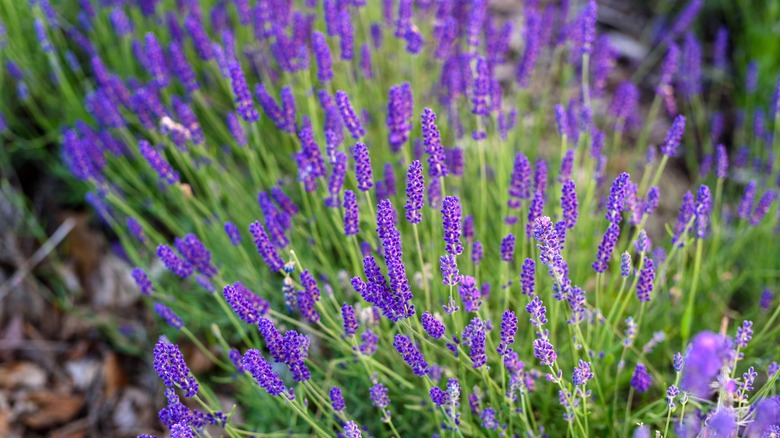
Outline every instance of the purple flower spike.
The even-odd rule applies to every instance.
[[[711,385],[720,372],[723,365],[733,360],[733,345],[729,338],[710,332],[702,332],[693,337],[685,359],[680,388],[699,398],[708,398],[713,390]]]
[[[446,196],[443,202],[441,211],[444,231],[444,240],[446,244],[446,249],[449,254],[458,255],[462,253],[463,247],[460,238],[461,207],[459,198],[452,196]]]
[[[195,48],[195,50],[199,56],[204,61],[209,61],[213,56],[213,50],[208,36],[199,18],[194,15],[189,15],[184,21],[185,28],[189,34]]]
[[[636,389],[639,393],[643,393],[647,391],[652,384],[652,377],[647,371],[646,367],[641,364],[637,364],[630,382],[631,386]]]
[[[354,308],[350,305],[345,302],[342,307],[342,315],[344,330],[345,335],[349,337],[355,335],[359,327]]]
[[[336,102],[340,112],[343,122],[355,140],[358,140],[367,134],[362,125],[360,120],[350,102],[349,97],[344,91],[339,90],[336,94]]]
[[[255,325],[259,322],[260,318],[264,317],[268,312],[270,308],[270,304],[264,299],[247,288],[241,282],[237,282],[232,285],[226,285],[223,290],[223,295],[225,300],[239,317],[241,319],[248,324]]]
[[[508,309],[502,314],[501,330],[500,337],[501,335],[501,340],[497,349],[498,355],[504,356],[512,352],[512,348],[509,346],[514,342],[517,329],[517,318],[514,312]]]
[[[508,206],[513,209],[520,208],[522,200],[530,198],[531,186],[531,170],[530,163],[524,154],[518,153],[515,158],[514,163],[509,190],[509,195]]]
[[[339,20],[340,24],[339,35],[340,37],[339,42],[341,53],[341,59],[345,61],[351,61],[354,57],[354,29],[348,7],[343,7],[339,15]]]
[[[168,74],[162,47],[154,34],[150,32],[145,35],[145,50],[146,68],[148,72],[153,78],[156,86],[163,88],[168,85]]]
[[[567,229],[573,229],[576,223],[578,216],[578,202],[575,189],[576,189],[575,184],[572,180],[566,180],[563,184],[562,188],[561,205],[563,212],[563,219]]]
[[[167,268],[179,277],[186,278],[193,274],[193,266],[188,262],[180,258],[169,246],[161,244],[158,247],[156,254]]]
[[[259,120],[259,114],[254,107],[252,96],[248,88],[243,71],[239,62],[234,60],[229,63],[229,69],[233,91],[234,92],[237,112],[246,122],[253,123]]]
[[[266,263],[272,271],[278,271],[282,269],[284,265],[283,261],[279,256],[275,248],[269,239],[264,227],[257,221],[250,225],[249,230],[252,236],[258,251]]]
[[[440,267],[443,278],[442,284],[447,285],[453,286],[457,284],[459,280],[459,274],[456,262],[455,257],[451,255],[446,255],[441,257],[440,258]]]
[[[735,342],[739,348],[746,348],[748,344],[752,338],[753,333],[752,328],[753,322],[748,320],[743,322],[742,326],[738,327]]]
[[[330,50],[327,43],[325,35],[315,30],[312,35],[312,44],[316,62],[318,67],[317,77],[319,81],[326,83],[330,81],[333,77],[332,62]]]
[[[332,208],[337,208],[341,203],[340,194],[344,181],[346,175],[348,158],[346,154],[340,151],[334,151],[335,159],[332,164],[332,169],[328,184],[329,197],[325,198],[325,205]],[[320,156],[319,149],[314,143],[311,149],[318,157]],[[317,163],[323,166],[324,170],[324,162],[321,158],[317,158]]]
[[[595,0],[590,0],[586,3],[581,22],[582,30],[582,45],[581,49],[583,55],[593,53],[593,43],[595,42],[596,30],[596,24],[598,13],[598,7]]]
[[[345,408],[345,402],[343,397],[342,390],[338,387],[333,387],[329,392],[329,397],[331,401],[331,404],[335,412],[343,412]]]
[[[686,121],[685,117],[679,114],[674,120],[672,125],[668,132],[665,140],[660,149],[663,154],[669,157],[672,157],[676,155],[684,133]]]
[[[344,207],[345,211],[344,224],[344,232],[346,236],[357,235],[359,232],[359,213],[356,195],[352,190],[346,190],[344,194]]]
[[[131,272],[133,278],[135,282],[142,294],[149,296],[154,289],[154,288],[146,273],[142,269],[135,267]]]
[[[427,374],[428,370],[428,364],[425,360],[424,357],[408,336],[400,335],[401,334],[395,336],[393,345],[402,356],[405,362],[410,365],[414,373],[419,376],[423,376]]]
[[[406,275],[405,267],[402,257],[402,246],[401,237],[396,227],[397,214],[391,202],[385,199],[379,202],[377,210],[377,234],[382,243],[390,282],[390,291],[392,295],[391,311],[391,318],[394,322],[402,318],[408,318],[414,314],[414,306],[411,302],[412,298],[411,290]]]
[[[181,318],[177,315],[170,309],[164,305],[156,302],[154,305],[154,309],[157,314],[169,325],[175,329],[181,329],[183,325]]]
[[[646,302],[650,301],[650,295],[654,287],[655,271],[655,267],[652,259],[647,258],[643,267],[640,273],[637,285],[637,296],[640,302]]]
[[[448,172],[445,162],[445,157],[444,150],[441,144],[441,140],[439,130],[436,124],[436,114],[429,108],[425,108],[422,117],[422,127],[423,141],[425,146],[425,150],[428,155],[428,172],[431,177],[435,178],[447,176]]]
[[[514,259],[515,241],[515,237],[512,233],[503,238],[500,247],[501,258],[503,261],[510,262]]]
[[[177,345],[167,343],[162,339],[155,344],[154,353],[154,360],[153,365],[156,372],[165,385],[170,388],[178,386],[184,391],[187,397],[193,397],[198,391],[199,386],[194,376],[191,375],[190,370],[186,364],[184,358]]]
[[[657,90],[657,94],[666,95],[671,93],[671,85],[678,68],[680,53],[679,47],[672,42],[669,46],[666,56],[662,64],[659,83]]]
[[[477,287],[475,278],[470,276],[462,276],[461,280],[461,284],[459,287],[459,294],[464,304],[464,310],[467,312],[478,312],[482,302],[481,297],[481,292]]]
[[[423,207],[424,181],[422,170],[422,165],[420,161],[414,160],[410,166],[407,175],[407,186],[406,190],[407,200],[405,208],[406,210],[406,219],[412,224],[416,224],[420,223],[422,219],[422,215],[421,211]]]
[[[485,350],[486,334],[487,329],[485,323],[478,317],[474,317],[464,329],[462,336],[462,341],[463,345],[469,348],[469,355],[473,363],[472,367],[476,369],[486,365],[487,359]]]
[[[573,372],[572,381],[573,385],[578,386],[586,385],[589,380],[593,379],[594,375],[591,369],[591,363],[579,359],[579,365],[575,368]]]
[[[287,389],[282,380],[265,358],[263,358],[258,350],[250,349],[243,355],[242,364],[245,370],[250,373],[257,383],[271,395],[276,396],[280,395]]]
[[[710,215],[712,208],[712,200],[710,191],[708,186],[704,185],[701,185],[697,194],[695,208],[695,234],[698,239],[702,239],[706,237],[709,228],[710,220]]]
[[[480,241],[476,239],[472,246],[471,257],[472,261],[475,265],[479,266],[480,262],[483,257],[483,247]]]
[[[544,193],[540,191],[535,191],[534,196],[532,200],[529,208],[528,217],[528,221],[526,227],[526,233],[529,237],[534,233],[534,225],[537,220],[542,217],[544,206]]]
[[[422,324],[423,328],[431,337],[435,339],[439,339],[443,337],[445,332],[445,327],[444,323],[439,320],[435,317],[429,312],[425,312],[422,316]]]
[[[715,174],[717,178],[726,178],[728,175],[728,154],[724,145],[720,144],[716,147],[716,167]]]
[[[517,68],[516,79],[521,88],[525,88],[529,86],[530,82],[540,51],[543,42],[541,33],[543,24],[539,12],[534,8],[526,8],[525,46],[524,52],[521,60]]]
[[[412,116],[413,99],[411,87],[409,83],[403,83],[403,84],[391,87],[389,91],[387,110],[388,141],[393,151],[398,152],[403,145],[407,143],[412,126],[411,120]]]
[[[757,185],[755,180],[751,180],[747,185],[742,199],[737,209],[737,217],[744,219],[749,219],[755,200],[756,190]]]
[[[626,193],[626,189],[627,185],[630,181],[630,176],[626,173],[622,173],[615,180],[610,190],[610,193],[606,208],[607,210],[606,216],[607,220],[613,224],[619,224],[622,219],[622,212],[624,208]]]
[[[211,254],[202,242],[193,234],[189,234],[182,238],[175,238],[175,244],[176,248],[179,252],[193,267],[196,270],[208,277],[213,277],[217,272],[216,268],[211,265]]]
[[[619,237],[620,231],[620,227],[612,222],[607,229],[599,246],[596,260],[592,266],[597,273],[601,273],[605,272],[615,246]]]
[[[489,88],[490,80],[487,60],[483,57],[477,57],[476,66],[476,76],[474,84],[474,89],[472,99],[472,113],[476,115],[485,117],[489,115],[489,111],[487,103],[487,99],[489,94]]]
[[[138,146],[140,152],[149,164],[158,174],[160,178],[169,185],[173,185],[179,182],[179,175],[163,157],[145,140],[140,140]]]
[[[527,295],[529,297],[533,297],[535,292],[534,293],[535,283],[535,263],[533,259],[527,258],[524,262],[522,266],[520,279],[522,288],[521,289],[523,295]]]
[[[353,157],[356,163],[356,174],[358,189],[364,192],[369,190],[373,185],[373,175],[369,153],[368,149],[364,143],[357,142],[353,150]]]
[[[765,192],[759,200],[750,218],[750,224],[753,226],[757,226],[768,212],[770,208],[776,197],[776,193],[772,190]]]
[[[540,338],[533,341],[534,356],[539,359],[542,366],[552,366],[555,362],[557,355],[552,344],[548,340],[544,338]]]
[[[695,209],[695,205],[693,195],[688,191],[683,196],[676,224],[672,243],[681,246],[684,244],[683,240],[684,234],[687,234],[686,229],[690,221],[694,217]]]

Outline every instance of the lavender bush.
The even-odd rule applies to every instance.
[[[719,92],[703,72],[729,69],[722,35],[712,50],[713,66],[702,62],[711,54],[690,30],[704,1],[694,0],[670,18],[635,78],[610,89],[616,56],[608,37],[597,33],[597,2],[524,5],[520,20],[503,20],[489,11],[487,1],[247,1],[194,1],[82,2],[78,16],[39,0],[20,12],[35,28],[34,57],[46,58],[56,92],[71,111],[62,117],[62,158],[76,178],[90,185],[89,201],[122,242],[141,293],[168,326],[151,353],[169,404],[158,415],[175,438],[221,433],[227,436],[628,436],[779,436],[780,400],[777,396],[778,317],[777,160],[780,83],[770,104],[740,109],[734,142],[724,147],[723,115],[707,110]],[[669,165],[692,161],[697,175],[680,198],[664,190]],[[176,343],[190,340],[216,365],[208,375],[193,375]],[[232,389],[241,406],[221,406],[213,389]],[[655,120],[669,121],[663,142],[649,145]],[[650,107],[641,107],[639,84],[653,84]],[[22,57],[19,41],[7,40],[7,53]]]

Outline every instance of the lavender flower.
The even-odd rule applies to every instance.
[[[753,226],[757,226],[768,212],[770,208],[776,197],[775,191],[769,191],[765,192],[759,200],[750,218],[750,224]]]
[[[530,198],[531,184],[531,170],[530,163],[524,154],[518,153],[515,158],[514,163],[509,190],[509,195],[508,206],[513,209],[519,208],[522,200]]]
[[[774,296],[771,290],[765,289],[760,296],[759,305],[763,312],[767,311],[771,306],[774,300]]]
[[[710,332],[705,331],[698,334],[693,338],[685,358],[685,365],[681,378],[680,388],[699,398],[708,398],[712,392],[711,384],[720,372],[723,365],[732,360],[733,353],[731,340],[723,336]]]
[[[540,250],[540,259],[544,265],[548,267],[548,273],[554,278],[555,282],[553,286],[554,293],[554,297],[559,300],[564,299],[571,289],[571,283],[568,277],[568,265],[562,257],[561,252],[560,239],[551,222],[549,217],[541,217],[534,222],[534,236],[539,243],[537,246]]]
[[[702,50],[700,42],[692,32],[686,32],[682,50],[685,62],[681,64],[680,90],[683,96],[687,99],[691,99],[702,92]]]
[[[354,30],[348,8],[345,7],[341,9],[339,16],[340,27],[339,31],[340,41],[339,39],[341,54],[341,59],[345,61],[351,61],[354,57]]]
[[[156,372],[165,385],[170,388],[177,386],[182,389],[187,397],[193,397],[198,391],[198,383],[194,376],[191,375],[190,370],[186,364],[184,358],[177,345],[168,343],[161,339],[156,344],[154,350],[154,359],[153,366]]]
[[[525,46],[523,55],[517,68],[516,79],[519,85],[523,88],[528,87],[539,55],[542,44],[541,28],[542,24],[540,15],[535,8],[528,8],[526,13],[525,34]]]
[[[428,370],[428,364],[421,353],[408,336],[400,335],[396,335],[393,345],[402,356],[405,362],[410,365],[414,373],[419,376],[423,376],[427,374]]]
[[[561,205],[563,212],[563,220],[566,225],[566,229],[573,229],[576,223],[578,215],[578,203],[576,195],[576,188],[575,184],[572,180],[568,179],[563,184],[562,188]]]
[[[431,337],[435,339],[439,339],[443,337],[445,332],[445,324],[438,319],[429,312],[425,312],[422,316],[422,327]]]
[[[636,366],[630,382],[631,386],[639,392],[642,393],[646,392],[652,384],[652,377],[647,371],[646,367],[642,364],[637,364]]]
[[[141,140],[138,145],[139,151],[149,164],[158,174],[160,178],[169,185],[173,185],[179,182],[179,175],[163,157],[145,140]]]
[[[406,219],[412,224],[418,224],[422,219],[421,211],[423,207],[423,203],[424,181],[422,173],[422,165],[419,160],[414,160],[410,166],[407,175],[407,186],[406,190],[407,200],[405,208],[406,210]]]
[[[461,284],[459,287],[459,294],[464,304],[464,310],[467,312],[478,312],[482,302],[481,297],[481,292],[476,285],[476,279],[473,277],[464,275],[461,279]]]
[[[447,255],[440,257],[440,267],[443,278],[443,284],[453,286],[457,284],[459,280],[458,269],[456,263],[455,257],[451,255]]]
[[[655,277],[655,267],[652,259],[647,258],[643,267],[640,272],[637,287],[637,296],[640,302],[646,302],[650,301],[650,295],[653,290],[654,285],[653,284]]]
[[[150,295],[154,288],[146,273],[140,268],[136,267],[130,272],[137,286],[143,295]]]
[[[471,258],[473,263],[478,266],[480,262],[483,257],[483,247],[480,241],[476,240],[472,245]]]
[[[478,116],[485,117],[489,115],[489,111],[487,103],[487,99],[489,94],[489,86],[490,80],[487,60],[483,57],[477,57],[476,66],[476,75],[472,99],[472,113]]]
[[[266,263],[272,271],[280,271],[283,267],[284,263],[278,254],[275,248],[269,239],[264,227],[257,221],[251,224],[249,228],[250,233],[253,237],[256,246],[258,251]]]
[[[533,341],[534,355],[536,358],[540,360],[540,364],[544,366],[553,366],[557,356],[554,350],[554,346],[545,338],[539,338]]]
[[[712,200],[709,187],[705,185],[701,185],[697,194],[695,206],[695,236],[700,239],[706,237],[709,227],[710,215],[712,208]]]
[[[349,97],[344,91],[339,90],[336,94],[336,102],[340,112],[343,122],[355,140],[358,140],[367,134],[361,123],[350,102]]]
[[[199,18],[193,15],[190,15],[185,19],[184,24],[185,28],[189,34],[195,48],[195,50],[203,61],[208,61],[213,57],[213,53],[209,38]]]
[[[630,176],[626,173],[621,173],[616,179],[611,187],[609,197],[606,208],[607,210],[606,217],[608,221],[615,225],[619,224],[622,218],[622,212],[624,208],[626,193],[626,188],[630,181]]]
[[[216,268],[211,265],[211,254],[201,241],[193,234],[189,234],[182,238],[175,238],[175,245],[178,251],[192,266],[196,270],[208,277],[213,277],[217,272]]]
[[[588,55],[592,53],[596,34],[596,24],[598,13],[598,7],[595,0],[589,0],[586,4],[583,12],[581,25],[582,27],[582,45],[581,49],[583,55]]]
[[[755,199],[756,191],[756,185],[757,185],[755,180],[751,180],[746,186],[742,199],[737,209],[737,217],[744,219],[748,219],[751,213]]]
[[[514,342],[517,329],[517,318],[514,312],[509,309],[507,309],[502,316],[500,337],[501,335],[501,340],[497,349],[498,355],[505,356],[512,352],[510,345]]]
[[[617,224],[613,223],[609,225],[599,246],[596,260],[592,266],[597,273],[601,273],[605,272],[615,246],[619,237],[620,228]]]
[[[535,277],[535,263],[532,259],[528,258],[523,262],[520,278],[521,284],[521,291],[523,295],[527,295],[529,297],[534,297]]]
[[[330,81],[333,77],[332,62],[330,50],[327,43],[326,38],[322,33],[316,31],[312,33],[312,46],[315,54],[315,58],[318,68],[317,77],[319,81],[326,83]]]
[[[253,123],[259,120],[259,114],[254,107],[252,96],[248,88],[244,74],[240,64],[236,60],[232,60],[228,65],[230,74],[232,87],[234,95],[238,114],[247,122]]]
[[[329,391],[329,397],[331,401],[331,404],[335,412],[343,412],[345,408],[345,402],[343,396],[342,391],[339,387],[335,386]]]
[[[287,389],[279,376],[273,369],[266,359],[262,357],[260,352],[255,349],[250,349],[243,355],[242,363],[245,370],[250,373],[257,383],[272,396],[277,396],[283,393]]]
[[[534,231],[534,225],[538,219],[542,217],[544,206],[544,192],[540,191],[535,191],[534,196],[529,207],[528,217],[528,221],[526,227],[526,235],[531,236]]]
[[[357,201],[355,193],[350,190],[345,190],[344,195],[344,207],[345,211],[344,222],[344,232],[347,236],[359,234],[359,213]]]
[[[500,251],[501,253],[501,257],[503,261],[511,262],[514,257],[515,241],[515,237],[513,234],[509,234],[509,235],[502,239]]]
[[[735,436],[737,429],[737,417],[734,409],[725,406],[719,408],[712,412],[705,422],[703,436],[712,437],[728,437]]]
[[[572,384],[576,386],[581,386],[586,385],[589,380],[593,379],[594,375],[591,369],[591,363],[580,360],[578,366],[574,369],[572,377]]]
[[[735,340],[736,345],[741,348],[746,348],[752,337],[753,332],[752,329],[753,322],[748,320],[747,320],[743,322],[742,326],[737,328],[737,334]]]
[[[358,184],[358,189],[364,192],[369,190],[373,185],[373,175],[369,153],[366,144],[357,142],[353,150],[353,157],[356,163],[356,176]]]
[[[181,318],[177,315],[170,309],[164,305],[160,303],[154,302],[154,308],[155,312],[169,325],[174,328],[178,330],[182,328],[183,324]]]
[[[484,322],[478,317],[474,317],[464,329],[462,337],[462,343],[469,348],[469,355],[473,363],[472,367],[475,369],[483,366],[486,364],[487,358],[485,351],[486,333],[486,327]]]
[[[457,255],[461,254],[463,250],[463,246],[460,240],[461,226],[460,228],[461,216],[461,209],[459,197],[448,196],[444,199],[441,212],[442,216],[444,235],[444,240],[446,244],[446,248],[447,252],[453,255]]]
[[[387,110],[388,141],[393,151],[398,152],[403,145],[408,141],[410,132],[412,128],[411,121],[413,101],[411,85],[407,82],[390,88],[388,97]]]
[[[373,386],[369,390],[372,405],[382,410],[385,415],[388,415],[383,420],[389,419],[390,412],[385,411],[385,409],[390,403],[389,397],[387,395],[387,388],[383,384],[379,382],[375,382]]]
[[[433,110],[429,108],[425,108],[422,117],[422,129],[423,141],[425,146],[425,150],[428,155],[428,173],[433,178],[444,177],[448,175],[448,170],[444,162],[445,156],[441,141],[440,134],[435,122],[437,117]]]
[[[256,294],[239,282],[230,285],[226,285],[223,290],[223,296],[228,304],[239,317],[242,320],[248,324],[255,325],[259,322],[260,318],[264,317],[269,311],[270,305],[266,300]]]
[[[408,318],[414,314],[414,306],[411,302],[412,297],[402,258],[402,248],[400,234],[396,227],[396,213],[391,202],[386,199],[379,202],[377,213],[377,233],[382,243],[390,281],[390,289],[393,296],[391,320],[396,321],[401,318]]]
[[[660,147],[661,153],[669,157],[673,157],[677,154],[679,146],[683,136],[685,128],[686,118],[679,114],[674,120],[672,125],[667,134],[665,141]]]
[[[156,254],[167,268],[179,277],[186,278],[193,274],[193,266],[188,262],[182,259],[167,245],[162,244],[158,246]]]

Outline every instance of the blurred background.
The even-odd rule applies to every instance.
[[[52,79],[52,66],[34,38],[35,2],[0,0],[0,437],[29,437],[136,436],[140,431],[159,430],[156,412],[162,404],[162,393],[147,354],[155,340],[154,319],[143,305],[130,275],[130,267],[112,232],[95,216],[86,187],[69,173],[61,158],[60,144],[62,128],[86,117],[61,102],[75,91],[61,89]],[[758,1],[708,0],[693,28],[709,53],[723,29],[728,29],[728,69],[706,73],[705,93],[716,97],[717,107],[709,109],[723,115],[723,141],[730,150],[736,149],[733,131],[739,108],[769,101],[770,94],[746,95],[744,84],[749,63],[756,65],[761,90],[771,90],[780,67],[780,2],[773,0]],[[599,25],[619,54],[619,74],[612,77],[607,89],[653,65],[653,47],[665,22],[683,7],[682,1],[599,0]],[[52,33],[52,43],[66,51],[66,58],[80,56],[72,45],[76,38],[65,39],[68,29],[82,18],[84,1],[58,0],[55,17],[63,33]],[[702,156],[695,152],[674,162],[664,193],[680,192],[694,176]],[[490,12],[509,20],[520,19],[522,2],[515,0],[492,0]],[[202,373],[211,364],[193,347],[185,351],[194,374]],[[645,113],[654,95],[652,83],[639,84]],[[89,84],[91,72],[75,68],[70,73],[75,84]],[[663,138],[668,126],[652,126],[651,136]],[[203,10],[222,2],[206,1]]]

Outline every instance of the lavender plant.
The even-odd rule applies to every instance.
[[[622,82],[611,99],[606,90],[615,56],[607,36],[597,34],[598,3],[524,6],[522,20],[505,21],[489,13],[487,0],[420,2],[273,1],[100,3],[85,2],[75,24],[55,19],[42,1],[30,7],[38,42],[35,51],[49,60],[61,91],[80,119],[62,127],[62,157],[75,177],[90,185],[89,202],[120,238],[142,294],[169,327],[151,352],[168,401],[159,418],[175,437],[206,435],[208,425],[231,437],[296,435],[339,436],[648,436],[772,436],[780,422],[776,382],[780,309],[773,297],[778,278],[776,203],[779,87],[770,108],[747,108],[736,133],[747,149],[719,147],[722,129],[705,117],[708,93],[702,78],[702,46],[689,30],[703,2],[692,0],[667,26],[655,49],[658,66],[649,61],[637,72],[657,90],[646,114],[638,105],[638,83]],[[681,200],[665,190],[668,164],[699,150],[716,157],[716,170],[703,168]],[[193,376],[176,344],[192,341],[216,367],[206,375]],[[76,82],[58,67],[74,45],[74,65],[91,73],[91,81]],[[670,126],[657,156],[649,130],[657,118]],[[220,405],[214,385],[234,390],[240,407]],[[523,36],[518,60],[509,47],[514,35]],[[660,205],[680,207],[674,223]],[[718,48],[716,69],[728,62]]]

